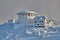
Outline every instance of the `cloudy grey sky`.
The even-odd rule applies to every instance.
[[[40,14],[41,15],[45,15],[49,17],[50,18],[54,18],[60,20],[60,0],[0,0],[0,23],[5,21],[9,19],[17,19],[18,15],[17,17],[16,13],[21,10],[32,10]]]

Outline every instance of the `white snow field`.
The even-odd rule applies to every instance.
[[[55,28],[51,27],[46,28],[48,29],[44,28],[40,28],[42,27],[38,28],[30,27],[26,27],[20,26],[22,27],[18,26],[19,27],[16,26],[15,30],[14,28],[14,24],[10,26],[11,25],[6,24],[5,25],[1,25],[0,28],[0,40],[60,40],[60,26],[58,27],[53,27]]]

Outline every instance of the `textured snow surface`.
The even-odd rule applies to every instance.
[[[53,27],[45,28],[39,28],[27,27],[21,27],[23,26],[16,27],[14,30],[14,24],[4,24],[0,26],[0,40],[60,40],[60,27],[56,27],[52,28]]]

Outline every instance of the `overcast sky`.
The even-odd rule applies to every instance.
[[[23,10],[32,10],[40,14],[41,15],[45,15],[49,17],[50,18],[52,18],[60,20],[60,0],[0,0],[0,23],[5,21],[9,19],[17,19],[18,16],[16,15],[18,11]]]

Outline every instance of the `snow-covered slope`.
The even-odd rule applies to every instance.
[[[11,25],[11,23],[9,24],[4,24],[0,26],[0,40],[60,40],[60,25],[59,27],[55,27],[53,28],[54,27],[43,28],[39,28],[29,27],[19,26],[15,26],[17,28],[14,28],[14,26],[13,22]]]

